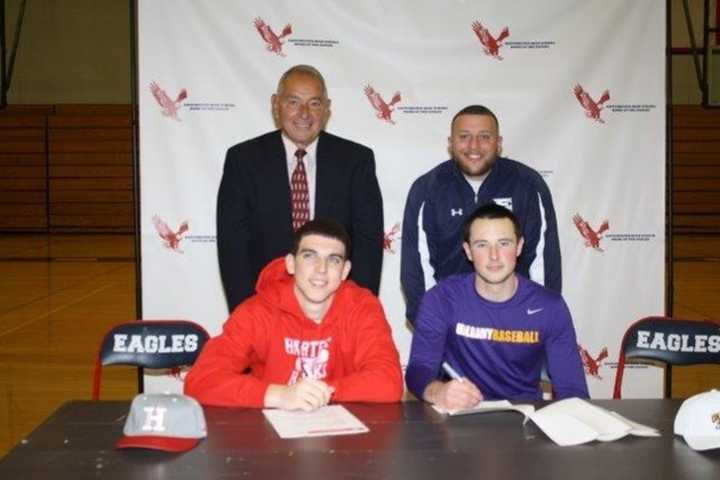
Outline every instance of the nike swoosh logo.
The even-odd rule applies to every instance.
[[[531,309],[528,308],[527,311],[527,315],[533,315],[543,310],[543,308]]]

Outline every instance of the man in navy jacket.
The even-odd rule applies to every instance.
[[[411,187],[405,207],[402,236],[401,269],[401,282],[406,298],[408,319],[414,324],[417,308],[424,293],[440,280],[454,274],[473,271],[463,251],[462,225],[476,208],[489,203],[496,203],[513,211],[520,223],[525,246],[518,260],[517,272],[557,292],[561,292],[561,261],[556,218],[550,191],[539,173],[526,165],[500,156],[502,145],[498,121],[494,113],[484,106],[472,105],[462,109],[454,116],[448,141],[452,159],[442,163],[417,179]]]

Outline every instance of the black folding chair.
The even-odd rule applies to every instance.
[[[620,350],[616,373],[613,398],[620,399],[624,369],[627,359],[651,360],[664,363],[666,368],[665,385],[665,396],[670,397],[670,374],[672,365],[720,364],[720,324],[710,321],[696,321],[682,320],[666,317],[646,317],[630,325],[623,337]]]
[[[209,340],[209,335],[203,327],[193,322],[180,320],[143,320],[119,324],[112,328],[105,336],[101,342],[96,361],[93,380],[92,395],[93,400],[99,400],[103,366],[111,365],[126,365],[152,369],[173,369],[194,364],[204,345]]]

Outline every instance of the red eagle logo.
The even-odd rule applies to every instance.
[[[602,365],[604,359],[608,358],[608,352],[607,347],[603,348],[598,355],[594,359],[588,352],[588,351],[578,344],[578,348],[581,358],[586,374],[598,379],[598,380],[602,380],[602,378],[599,374],[599,369]]]
[[[605,251],[600,246],[600,241],[602,238],[602,233],[609,229],[609,224],[608,220],[604,220],[600,226],[596,231],[591,228],[587,221],[585,221],[577,212],[573,217],[573,222],[580,233],[585,240],[585,244],[587,247],[591,247],[596,250],[601,252]]]
[[[286,55],[282,51],[283,39],[292,33],[292,28],[290,24],[287,24],[283,29],[280,35],[275,34],[271,27],[265,23],[262,19],[258,17],[254,21],[254,25],[263,40],[265,41],[267,50],[283,57]]]
[[[609,100],[610,98],[609,90],[605,90],[597,101],[594,101],[587,92],[583,89],[581,85],[577,84],[576,85],[573,90],[578,101],[585,111],[586,116],[600,123],[606,123],[601,117],[600,114],[603,109],[603,104]]]
[[[181,106],[181,102],[187,98],[187,91],[184,87],[179,93],[174,101],[166,93],[155,81],[150,84],[150,90],[155,99],[162,109],[163,115],[174,119],[175,120],[180,121],[178,115],[178,111]]]
[[[183,238],[183,234],[189,230],[189,226],[187,221],[182,222],[176,232],[172,231],[166,222],[161,219],[158,215],[153,215],[152,220],[153,224],[158,234],[164,242],[164,246],[179,253],[184,253],[179,247],[180,242]]]
[[[392,107],[397,103],[401,101],[401,96],[399,91],[395,92],[390,102],[386,103],[379,93],[374,90],[372,86],[366,84],[364,91],[371,104],[375,110],[377,118],[384,120],[389,123],[394,124],[396,123],[392,120],[392,113],[395,109]]]
[[[500,48],[502,45],[502,41],[510,35],[509,29],[507,26],[501,31],[497,37],[495,37],[478,21],[474,21],[472,24],[472,28],[482,45],[485,53],[486,54],[498,60],[503,60],[503,57],[499,53]]]
[[[393,247],[394,242],[401,237],[396,237],[400,231],[400,222],[396,222],[393,226],[389,231],[385,232],[383,242],[383,247],[385,251],[393,254],[397,253]]]

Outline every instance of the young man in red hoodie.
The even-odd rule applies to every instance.
[[[208,342],[185,380],[185,393],[208,405],[275,408],[310,411],[332,402],[399,402],[403,388],[399,356],[380,302],[371,292],[346,279],[350,271],[350,239],[343,227],[329,220],[312,220],[297,231],[292,253],[269,263],[262,271],[256,286],[257,293],[236,308],[224,326],[222,333]]]

